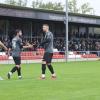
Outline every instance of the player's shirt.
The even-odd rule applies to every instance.
[[[53,53],[53,36],[52,31],[51,33],[50,31],[46,33],[45,36],[44,40],[42,41],[41,45],[44,46],[45,52],[52,53]]]
[[[22,46],[22,39],[21,38],[16,36],[16,38],[15,36],[12,40],[12,56],[15,57],[20,57]]]

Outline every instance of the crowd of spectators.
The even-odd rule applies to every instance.
[[[72,51],[99,51],[100,49],[100,40],[98,39],[73,39],[69,41],[69,50]]]
[[[68,46],[70,51],[99,51],[100,49],[100,36],[99,34],[95,34],[89,33],[90,34],[83,33],[85,34],[81,33],[80,34],[76,33],[70,34],[69,32],[69,40],[68,44],[69,44]],[[23,39],[23,43],[24,45],[31,44],[33,45],[33,49],[26,49],[32,51],[36,51],[36,50],[40,43],[42,39],[42,38],[35,37],[31,39],[29,38],[25,38]],[[55,37],[54,40],[54,48],[58,50],[59,51],[64,51],[65,49],[65,43],[66,45],[65,41],[65,37]],[[4,37],[0,38],[1,41],[7,46],[11,43],[10,39],[6,38],[2,38]],[[1,52],[3,50],[1,49],[0,49]]]
[[[75,32],[77,33],[73,32],[75,33],[69,35],[69,50],[72,51],[99,51],[100,49],[100,34],[96,34],[95,32],[95,34],[89,33],[79,33]]]

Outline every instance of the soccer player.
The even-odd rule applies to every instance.
[[[44,40],[40,43],[40,46],[44,47],[45,51],[42,62],[42,74],[41,79],[45,79],[45,75],[46,67],[47,64],[48,68],[52,75],[51,77],[52,79],[56,79],[56,75],[52,66],[51,61],[52,63],[53,51],[53,35],[51,31],[50,33],[49,26],[48,24],[44,24],[43,27],[43,31],[45,34]]]
[[[0,48],[2,48],[7,52],[8,52],[8,48],[0,41]],[[2,76],[1,78],[0,76],[0,80],[3,80]]]
[[[32,48],[32,45],[24,46],[23,45],[21,37],[22,35],[22,31],[19,29],[18,28],[15,32],[15,36],[12,40],[12,44],[10,48],[12,52],[12,56],[15,63],[15,68],[14,66],[10,72],[9,72],[7,76],[8,76],[8,79],[10,79],[13,73],[17,71],[19,79],[22,79],[21,72],[21,65],[20,67],[21,63],[21,54],[20,56],[22,48]]]

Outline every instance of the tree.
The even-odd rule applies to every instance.
[[[35,8],[39,8],[39,6],[42,2],[38,0],[34,1],[32,1],[32,7]]]
[[[77,0],[70,0],[68,3],[68,8],[69,12],[76,13],[80,12],[79,11],[79,9],[77,7]]]
[[[26,7],[27,5],[27,0],[18,0],[17,5],[20,6]]]
[[[90,8],[90,4],[87,2],[83,4],[79,7],[77,5],[77,0],[69,0],[68,7],[69,12],[76,13],[89,14],[94,14],[94,10],[91,6]]]
[[[85,3],[81,6],[80,10],[81,8],[80,13],[85,14],[94,14],[94,11],[92,7],[90,7],[88,2],[86,3]]]
[[[38,1],[33,1],[32,3],[32,7],[35,8],[50,9],[53,10],[59,10],[63,11],[64,7],[60,2],[56,3],[50,2],[45,3],[41,1],[37,0]]]
[[[5,0],[5,3],[11,5],[16,5],[16,1],[14,0]]]
[[[17,0],[19,1],[13,0],[5,0],[5,3],[11,5],[19,6],[23,6],[23,7],[27,6],[27,0]]]

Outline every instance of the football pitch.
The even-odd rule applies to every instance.
[[[61,63],[53,63],[54,67],[55,71],[56,69],[57,79],[55,80],[51,80],[51,75],[47,68],[46,77],[47,75],[46,80],[40,80],[39,78],[41,73],[40,68],[41,70],[41,64],[23,64],[22,67],[23,78],[22,80],[18,80],[16,72],[13,76],[11,80],[8,80],[6,76],[8,72],[13,66],[14,65],[0,65],[0,76],[5,80],[1,81],[0,82],[0,100],[100,100],[100,62],[98,61],[94,61],[92,62],[79,62]]]

